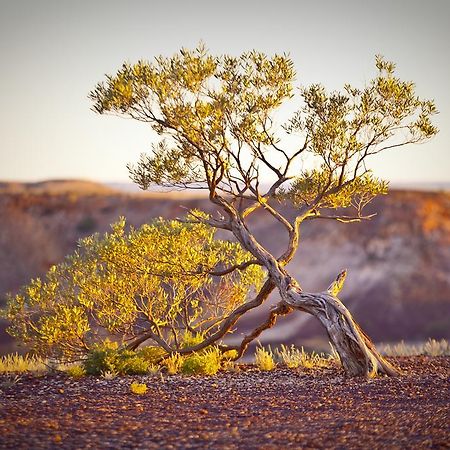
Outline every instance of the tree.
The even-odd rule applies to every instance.
[[[387,183],[375,177],[366,166],[371,157],[388,149],[425,141],[438,133],[430,118],[437,112],[433,101],[418,99],[413,82],[403,82],[395,76],[393,63],[385,61],[380,55],[376,57],[377,75],[361,90],[346,84],[342,91],[328,93],[319,83],[300,89],[300,107],[283,126],[276,126],[277,111],[284,104],[295,99],[293,85],[295,74],[293,63],[287,55],[268,56],[255,50],[236,57],[227,55],[213,56],[201,45],[195,50],[183,49],[172,57],[157,57],[153,63],[140,61],[135,64],[125,63],[115,75],[109,75],[90,94],[94,111],[101,114],[110,113],[147,123],[161,136],[150,155],[143,155],[138,163],[128,166],[132,180],[145,190],[153,184],[173,188],[206,189],[220,215],[207,218],[194,214],[193,221],[231,232],[244,249],[253,256],[246,263],[259,265],[267,269],[267,279],[254,299],[237,308],[223,324],[224,329],[234,324],[243,313],[260,305],[276,287],[282,299],[265,322],[245,338],[238,349],[241,355],[250,341],[275,322],[277,316],[297,309],[314,315],[326,329],[348,375],[396,374],[397,370],[382,357],[337,296],[343,285],[346,273],[342,272],[326,291],[319,293],[306,293],[289,273],[287,267],[298,249],[301,223],[312,220],[333,220],[344,222],[368,220],[371,216],[364,214],[364,208],[375,196],[387,193]],[[247,226],[248,217],[259,208],[276,219],[289,236],[289,243],[281,255],[273,255],[257,241]],[[293,221],[284,216],[280,207],[281,202],[290,202],[298,209]]]
[[[105,337],[111,338],[129,349],[135,349],[144,341],[150,339],[167,354],[172,352],[185,353],[192,351],[189,341],[194,345],[206,335],[212,335],[219,330],[222,322],[236,307],[244,302],[249,293],[260,287],[264,274],[259,266],[249,266],[239,271],[220,271],[221,267],[241,264],[251,256],[236,243],[214,239],[215,229],[205,224],[187,224],[159,219],[136,230],[125,231],[125,219],[121,220],[112,226],[112,231],[102,236],[97,234],[81,240],[77,251],[67,257],[65,261],[50,269],[44,280],[36,279],[8,301],[7,316],[11,323],[9,332],[40,354],[66,360],[82,358],[103,343]]]

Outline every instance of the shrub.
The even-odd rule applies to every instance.
[[[97,234],[82,239],[76,252],[66,258],[64,262],[50,268],[44,279],[34,279],[16,295],[7,297],[6,317],[10,322],[9,333],[26,344],[38,354],[65,360],[74,360],[83,357],[108,335],[121,342],[140,344],[142,334],[155,333],[157,346],[162,341],[174,351],[202,341],[204,332],[213,333],[221,327],[221,319],[247,300],[247,295],[261,284],[264,274],[259,266],[251,265],[244,270],[236,270],[219,277],[211,275],[211,270],[241,264],[251,258],[238,244],[214,239],[214,229],[202,223],[184,223],[160,219],[127,232],[124,218],[112,226],[112,231],[103,235]],[[104,367],[94,371],[109,370],[111,351],[106,355],[95,355],[97,359],[104,359]],[[131,370],[143,371],[142,363],[134,361],[128,364],[140,366]],[[197,211],[196,216],[206,215]]]
[[[138,395],[142,395],[146,393],[148,389],[146,384],[144,383],[140,384],[142,383],[133,382],[130,386],[130,391],[134,394]]]
[[[79,365],[71,365],[64,370],[67,375],[75,379],[78,379],[83,377],[86,375],[86,371],[84,367]]]
[[[276,365],[273,356],[273,354],[270,348],[267,350],[262,347],[258,347],[256,350],[255,355],[255,362],[257,366],[260,370],[267,371],[273,370],[274,369]]]
[[[145,359],[134,351],[119,349],[117,343],[106,341],[103,344],[95,346],[89,353],[83,364],[87,374],[94,375],[100,375],[107,372],[112,373],[132,375],[146,374],[149,370],[151,363]]]
[[[181,368],[182,373],[190,375],[212,375],[216,374],[221,367],[222,358],[220,350],[216,347],[213,347],[201,353],[194,353],[188,356],[184,361]]]
[[[166,353],[166,351],[160,347],[152,346],[148,346],[142,348],[137,351],[137,354],[152,365],[154,365],[158,364]]]

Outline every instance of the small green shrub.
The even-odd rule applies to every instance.
[[[100,375],[103,373],[112,373],[132,375],[146,374],[149,370],[151,363],[140,355],[133,351],[119,349],[116,343],[106,341],[102,344],[97,346],[90,351],[84,363],[84,367],[87,374],[94,375]]]
[[[216,374],[221,367],[222,358],[220,350],[216,347],[213,347],[201,353],[194,353],[188,356],[184,361],[181,368],[182,373],[189,375],[212,375]]]
[[[142,395],[146,393],[148,389],[146,384],[144,383],[140,384],[142,383],[133,382],[130,386],[130,391],[134,394],[138,395]]]
[[[270,348],[267,350],[262,347],[257,347],[255,354],[255,362],[258,368],[263,371],[268,371],[273,370],[276,366],[273,356],[273,353]]]

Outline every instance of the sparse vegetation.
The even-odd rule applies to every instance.
[[[283,345],[278,349],[276,349],[274,353],[277,359],[288,367],[291,368],[296,368],[301,367],[309,369],[328,367],[335,358],[331,355],[318,354],[314,352],[309,353],[305,351],[303,347],[299,349],[292,345],[289,347]]]
[[[438,341],[434,339],[429,339],[428,341],[416,344],[408,344],[403,341],[395,344],[380,344],[379,348],[382,353],[388,356],[414,356],[418,355],[441,356],[450,356],[450,343],[444,339]]]
[[[257,347],[255,353],[255,363],[258,368],[263,371],[269,371],[273,370],[276,366],[273,353],[271,349],[266,349],[263,347]]]
[[[28,372],[38,374],[47,372],[48,370],[47,360],[36,356],[27,355],[9,354],[11,355],[0,356],[0,374],[16,373],[16,374]]]
[[[142,395],[146,393],[148,389],[147,385],[145,383],[141,383],[133,382],[130,386],[130,391],[134,394],[138,395]]]

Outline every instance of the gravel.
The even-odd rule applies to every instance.
[[[312,370],[279,368],[270,372],[261,372],[252,366],[243,366],[240,371],[220,373],[212,377],[192,377],[159,375],[119,377],[109,380],[92,376],[76,380],[60,374],[39,377],[25,376],[11,383],[11,377],[0,377],[0,449],[200,449],[371,448],[410,449],[433,448],[450,448],[450,357],[421,357],[396,358],[404,373],[402,377],[366,379],[345,378],[339,367]],[[131,394],[130,387],[131,382],[147,383],[148,391],[143,395]]]

